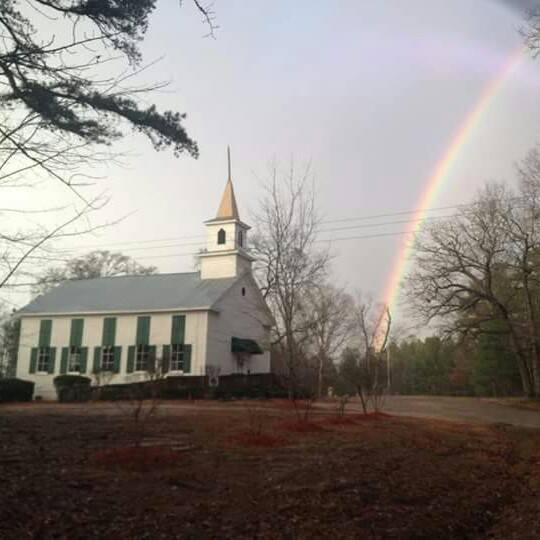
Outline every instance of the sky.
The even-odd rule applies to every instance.
[[[159,107],[187,113],[185,127],[200,146],[200,159],[155,152],[145,139],[130,134],[117,149],[126,153],[122,166],[108,165],[89,172],[103,177],[87,193],[107,192],[111,200],[94,221],[122,221],[94,235],[55,245],[73,256],[95,249],[115,249],[130,255],[142,263],[155,265],[163,272],[191,271],[193,267],[193,254],[204,235],[203,221],[215,215],[227,176],[226,147],[231,146],[232,175],[242,219],[256,228],[253,217],[261,197],[270,161],[285,167],[293,160],[299,169],[310,163],[322,221],[321,246],[329,245],[332,255],[332,282],[380,298],[404,237],[395,233],[410,230],[412,224],[392,222],[407,220],[408,214],[371,220],[366,217],[414,210],[434,170],[469,111],[524,41],[518,30],[523,24],[522,11],[531,1],[491,0],[443,0],[313,1],[216,0],[213,4],[218,27],[213,40],[189,1],[160,0],[142,48],[145,62],[156,62],[142,74],[141,81],[170,81],[168,87],[150,97]],[[468,137],[432,204],[434,208],[466,203],[487,180],[512,181],[515,162],[540,141],[540,60],[524,59],[506,80]],[[28,205],[69,200],[63,190],[45,185],[24,196]],[[28,299],[28,291],[21,289],[10,300],[21,305]],[[351,218],[338,225],[332,221]]]

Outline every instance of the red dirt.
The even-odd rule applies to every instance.
[[[229,440],[234,444],[241,447],[258,447],[273,448],[283,446],[289,443],[287,439],[280,437],[264,434],[255,434],[247,432],[231,436]]]
[[[356,421],[350,414],[345,416],[332,416],[321,420],[321,424],[341,426],[351,426],[356,425]]]
[[[540,491],[540,432],[505,426],[466,425],[444,421],[384,415],[345,415],[346,429],[330,425],[328,415],[314,410],[308,423],[297,422],[292,412],[269,401],[256,403],[269,414],[263,420],[263,438],[251,435],[252,415],[241,402],[227,404],[199,402],[196,407],[168,402],[145,426],[144,451],[157,460],[142,458],[143,469],[130,466],[141,457],[129,445],[135,432],[130,417],[116,407],[88,404],[83,407],[43,406],[27,407],[20,411],[0,407],[0,539],[109,538],[120,540],[139,538],[222,538],[270,540],[285,538],[317,538],[483,539],[540,538]]]
[[[140,447],[132,446],[130,447],[110,448],[96,452],[91,458],[96,464],[111,467],[118,466],[128,470],[146,471],[169,467],[182,460],[182,454],[161,446],[152,446]]]
[[[321,426],[322,425],[313,422],[307,421],[300,421],[296,420],[294,421],[289,421],[279,424],[275,427],[279,430],[296,433],[318,433],[326,430]]]
[[[365,414],[354,414],[349,416],[355,419],[361,421],[380,420],[385,420],[383,419],[393,418],[393,416],[389,414],[379,411],[372,412]]]
[[[337,415],[324,418],[320,421],[321,424],[332,425],[352,426],[359,422],[385,420],[393,417],[393,416],[380,411],[364,414],[362,413],[346,414],[342,416]]]

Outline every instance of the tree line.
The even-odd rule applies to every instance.
[[[530,397],[540,397],[540,152],[534,149],[517,165],[517,187],[511,188],[508,184],[488,183],[470,203],[460,208],[452,217],[424,224],[414,243],[412,270],[404,281],[404,288],[411,313],[424,323],[431,323],[436,326],[442,336],[474,345],[485,351],[497,351],[500,360],[509,357],[518,371],[523,393]]]

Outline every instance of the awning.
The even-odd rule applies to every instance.
[[[232,337],[231,344],[231,352],[236,353],[263,354],[263,350],[255,340],[242,338]]]

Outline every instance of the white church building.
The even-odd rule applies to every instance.
[[[34,397],[56,399],[53,380],[59,374],[79,374],[91,377],[106,374],[109,384],[143,381],[157,358],[168,376],[198,376],[218,372],[222,375],[237,373],[270,373],[269,335],[273,319],[252,274],[253,259],[247,251],[249,226],[240,220],[229,168],[229,176],[216,217],[206,222],[207,247],[200,255],[198,272],[110,277],[65,282],[34,300],[18,312],[21,322],[21,328],[16,377],[35,382]]]

